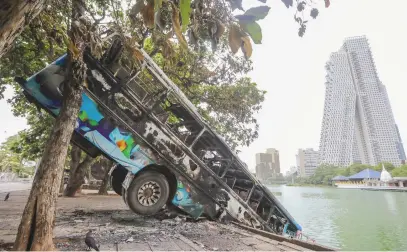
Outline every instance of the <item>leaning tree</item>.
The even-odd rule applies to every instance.
[[[53,237],[53,226],[55,218],[56,202],[58,195],[58,190],[63,172],[63,165],[64,165],[70,141],[74,128],[75,122],[81,103],[81,96],[86,76],[86,67],[83,61],[83,52],[87,46],[95,48],[94,43],[97,43],[99,36],[96,29],[92,24],[86,14],[86,3],[82,0],[72,0],[72,15],[70,25],[69,36],[65,38],[67,47],[68,59],[66,74],[67,81],[63,91],[64,95],[63,103],[59,114],[56,119],[42,156],[41,162],[37,170],[29,197],[25,207],[14,246],[14,250],[54,250]]]
[[[46,3],[46,0],[29,1],[19,0],[4,0],[0,2],[0,59],[13,44],[15,39],[19,36],[27,24],[29,24],[43,9]]]

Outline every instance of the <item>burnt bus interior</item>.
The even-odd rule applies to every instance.
[[[148,115],[153,116],[160,122],[162,127],[171,132],[189,149],[189,155],[193,154],[205,164],[204,168],[211,172],[222,181],[233,191],[261,218],[267,229],[281,234],[285,224],[291,217],[268,190],[255,179],[220,137],[210,129],[196,111],[194,107],[182,93],[168,86],[169,81],[163,73],[151,68],[145,61],[137,64],[127,59],[120,40],[116,39],[100,61],[93,58],[89,52],[85,52],[85,62],[89,65],[88,82],[88,90],[107,106],[136,131],[139,132],[143,130],[143,123]],[[172,146],[170,149],[175,156],[181,157],[185,151],[179,146]],[[97,78],[97,74],[91,73],[94,69],[98,69],[99,74],[103,75],[103,79]],[[289,231],[298,229],[290,222]],[[144,106],[144,112],[137,107]],[[110,83],[101,83],[106,79]]]

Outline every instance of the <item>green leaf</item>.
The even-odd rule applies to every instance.
[[[293,0],[281,0],[285,5],[287,8],[294,6],[293,5]]]
[[[236,8],[242,11],[244,11],[243,7],[242,6],[242,0],[229,0],[229,1],[231,5],[232,10],[233,12]]]
[[[157,11],[162,7],[162,0],[154,0],[154,5],[155,3],[154,10]]]
[[[191,0],[180,0],[180,8],[182,24],[182,31],[185,32],[188,25],[190,21],[191,4]]]
[[[173,29],[178,40],[182,46],[183,47],[187,50],[188,46],[187,42],[182,33],[179,17],[180,12],[173,2],[169,2],[172,4],[172,19]]]
[[[244,14],[246,16],[253,16],[256,22],[257,21],[263,19],[268,15],[270,8],[269,6],[257,6],[259,7],[254,7],[247,10]]]
[[[261,28],[259,24],[255,22],[249,22],[251,23],[246,23],[240,24],[244,31],[248,33],[252,39],[255,44],[261,44],[262,38],[262,33]]]
[[[251,15],[236,15],[235,17],[239,22],[240,23],[247,23],[254,22],[256,21],[256,17]]]

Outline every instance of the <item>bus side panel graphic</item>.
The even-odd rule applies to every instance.
[[[132,133],[115,125],[111,120],[103,115],[97,103],[89,97],[86,93],[82,93],[82,102],[75,127],[75,131],[84,137],[90,142],[107,155],[130,171],[135,174],[148,165],[155,164],[154,157],[147,147],[141,145],[142,141],[138,140]],[[58,115],[62,104],[62,92],[59,87],[63,84],[65,71],[64,67],[66,56],[64,55],[48,66],[43,70],[27,80],[23,87],[26,92],[54,115]],[[185,180],[184,182],[181,175],[177,177],[178,182],[177,191],[172,201],[172,203],[191,215],[196,218],[202,214],[203,210],[203,206],[193,201],[192,198],[193,189]]]

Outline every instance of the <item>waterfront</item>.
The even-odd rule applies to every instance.
[[[407,239],[404,238],[407,231],[407,193],[403,192],[366,191],[362,190],[342,189],[315,187],[292,187],[291,186],[273,186],[269,187],[272,192],[280,192],[276,196],[299,223],[303,228],[303,233],[313,238],[319,243],[344,250],[362,250],[366,251],[389,250],[407,250]]]
[[[85,234],[91,229],[101,251],[232,251],[312,251],[312,249],[324,249],[304,244],[292,244],[289,239],[284,240],[261,236],[236,226],[213,222],[208,220],[192,221],[184,215],[180,215],[174,218],[167,218],[168,214],[161,214],[154,216],[143,216],[137,215],[130,211],[119,195],[96,195],[97,190],[84,190],[74,198],[66,197],[58,198],[54,232],[54,242],[58,251],[84,251],[86,247],[84,240]],[[26,190],[13,191],[9,201],[0,204],[0,251],[11,250],[16,237],[19,223],[30,191]],[[0,196],[6,195],[0,192]]]

